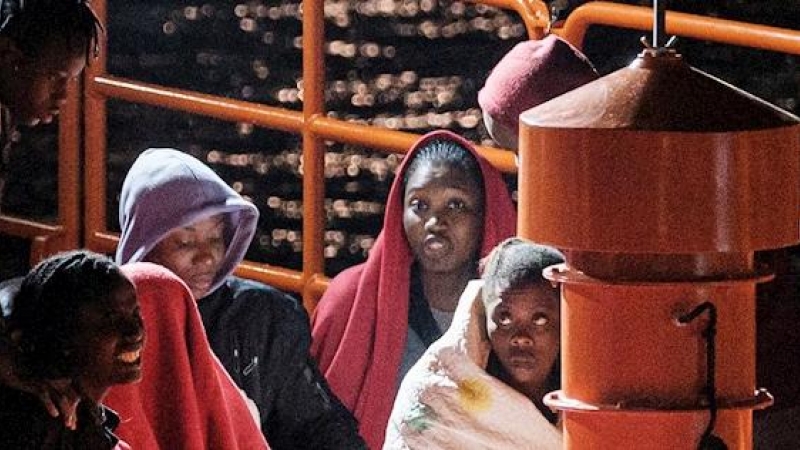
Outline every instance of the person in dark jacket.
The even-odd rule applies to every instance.
[[[45,0],[0,0],[0,200],[2,198],[10,153],[21,137],[17,126],[31,126],[52,121],[65,101],[69,81],[77,77],[89,62],[98,55],[98,38],[102,28],[97,17],[86,0],[61,1]],[[52,417],[61,417],[68,426],[74,427],[76,395],[65,395],[62,402],[52,402],[51,395],[55,394],[46,386],[30,386],[29,392],[38,395]],[[6,376],[12,364],[7,358],[11,346],[5,331],[4,317],[0,316],[0,384],[16,382]]]
[[[97,56],[98,36],[102,28],[87,0],[0,0],[0,192],[5,178],[5,164],[13,142],[19,139],[18,126],[31,126],[52,121],[65,101],[68,82],[80,74],[88,62]]]
[[[57,254],[38,264],[23,280],[13,299],[13,310],[7,319],[8,332],[13,344],[14,371],[20,381],[67,380],[83,399],[78,405],[76,427],[70,428],[59,418],[52,417],[37,396],[9,385],[0,385],[0,449],[74,449],[93,450],[130,449],[112,433],[119,423],[118,416],[101,403],[112,386],[136,382],[142,377],[141,356],[145,333],[136,292],[132,283],[108,257],[88,251],[82,250]]]
[[[208,167],[192,156],[175,149],[147,149],[137,159],[126,176],[121,192],[119,218],[122,233],[115,257],[119,264],[147,261],[163,265],[182,278],[195,296],[211,346],[235,382],[257,406],[262,431],[273,449],[362,449],[366,446],[358,433],[354,418],[333,394],[309,353],[311,339],[308,315],[302,306],[291,297],[269,286],[232,276],[237,265],[242,261],[255,231],[258,215],[256,207],[238,194]]]

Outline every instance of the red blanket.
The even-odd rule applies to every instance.
[[[136,450],[264,449],[268,447],[249,411],[242,395],[210,349],[195,302],[185,284],[168,270],[150,263],[134,263],[123,267],[123,271],[135,283],[148,338],[142,355],[143,367],[143,379],[138,383],[113,387],[103,403],[120,414],[121,423],[116,433]]]
[[[483,174],[486,195],[483,239],[481,256],[485,256],[494,246],[515,232],[516,214],[506,186],[499,172],[475,152],[471,143],[452,133],[445,131],[437,131],[422,137],[408,153],[397,173],[387,201],[383,228],[370,252],[366,262],[343,272],[332,281],[314,314],[312,351],[334,392],[353,413],[359,421],[361,433],[372,450],[380,448],[396,392],[398,372],[405,346],[408,325],[409,279],[413,258],[405,237],[402,221],[403,207],[402,179],[411,156],[429,140],[443,137],[455,140],[476,155]]]

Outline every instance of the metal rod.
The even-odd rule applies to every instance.
[[[666,8],[666,0],[653,0],[653,10],[654,18],[652,40],[652,48],[659,49],[664,45],[666,34],[666,22],[665,18]]]

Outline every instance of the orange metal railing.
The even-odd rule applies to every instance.
[[[0,215],[0,233],[31,240],[30,263],[34,264],[48,255],[60,251],[78,247],[81,223],[80,206],[81,202],[79,186],[80,180],[80,135],[80,123],[81,113],[79,83],[73,80],[68,87],[68,102],[62,107],[60,123],[58,173],[58,212],[54,223],[37,222],[7,215]]]
[[[302,112],[294,111],[114,77],[107,74],[105,52],[88,68],[84,81],[83,106],[75,85],[61,119],[59,171],[59,217],[55,226],[0,216],[0,232],[34,240],[32,261],[56,250],[81,246],[111,253],[116,245],[116,236],[107,230],[105,204],[106,178],[106,100],[116,99],[192,113],[223,120],[239,122],[300,134],[303,139],[303,268],[300,272],[267,265],[247,262],[240,266],[239,275],[260,280],[285,290],[301,293],[306,307],[311,311],[328,282],[323,274],[324,188],[324,140],[366,146],[389,152],[403,153],[416,138],[414,134],[355,124],[327,117],[324,105],[324,13],[321,0],[303,3],[303,64],[304,98]],[[738,45],[796,54],[800,54],[800,32],[733,21],[669,12],[666,19],[668,33]],[[603,25],[644,30],[651,29],[652,9],[601,2],[591,2],[575,10],[564,23],[552,30],[581,47],[587,28],[592,25]],[[550,27],[547,4],[541,0],[479,0],[480,3],[515,11],[523,20],[530,38],[541,38]],[[508,173],[516,172],[513,155],[505,150],[481,147],[480,151],[501,170]],[[93,5],[105,22],[106,1],[95,1]],[[83,163],[81,168],[80,135],[84,137]],[[84,119],[83,135],[80,129],[81,111]]]
[[[800,55],[800,31],[793,30],[676,12],[669,12],[665,15],[667,34],[716,42],[726,44]],[[582,46],[586,31],[591,25],[601,25],[640,30],[652,30],[653,12],[652,8],[632,6],[599,1],[585,4],[573,11],[562,26],[551,30],[577,46]]]
[[[239,275],[260,280],[285,290],[301,293],[306,307],[311,311],[328,283],[324,275],[323,236],[325,222],[324,199],[324,140],[367,146],[389,152],[404,153],[417,138],[415,134],[365,126],[326,117],[324,106],[324,8],[306,7],[303,18],[303,69],[304,91],[303,111],[299,112],[183,90],[154,85],[110,76],[105,72],[106,61],[104,56],[88,69],[86,91],[85,209],[84,246],[100,251],[112,252],[116,245],[116,236],[105,228],[108,213],[105,209],[106,175],[106,100],[116,99],[159,107],[301,134],[303,139],[303,268],[300,272],[267,265],[248,262],[241,265],[238,271]],[[528,32],[534,36],[541,36],[547,24],[547,9],[543,2],[518,0],[492,0],[485,3],[517,11],[525,19]],[[504,150],[483,147],[479,150],[501,170],[512,172],[516,171],[513,154]],[[104,2],[97,2],[97,13],[104,19],[106,11]]]

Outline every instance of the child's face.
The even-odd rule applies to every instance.
[[[535,392],[542,388],[559,354],[560,348],[560,315],[558,290],[545,283],[535,283],[512,288],[505,291],[494,300],[486,303],[487,329],[493,351],[518,390],[522,389],[528,392]]]

